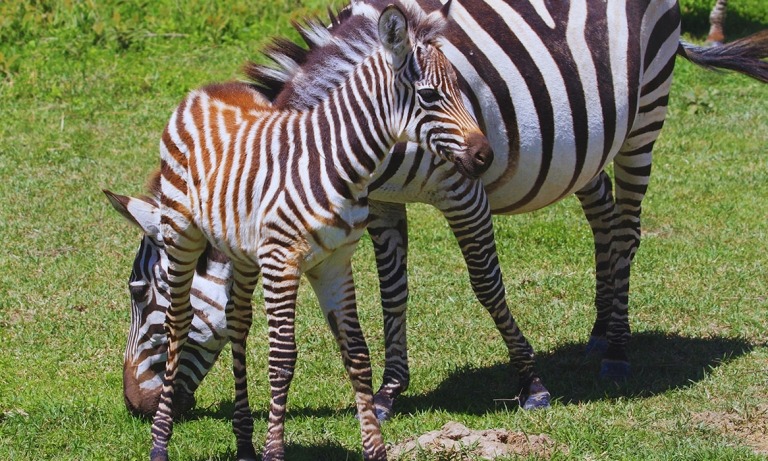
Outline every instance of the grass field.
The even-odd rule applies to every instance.
[[[413,384],[396,406],[397,415],[382,428],[386,441],[393,444],[456,420],[474,429],[499,427],[550,436],[561,448],[552,459],[763,460],[768,446],[768,88],[738,75],[709,73],[678,60],[668,122],[657,146],[651,188],[644,205],[644,238],[634,266],[631,300],[633,378],[623,387],[596,380],[599,363],[581,358],[593,316],[592,236],[573,197],[536,213],[494,220],[510,305],[539,355],[543,379],[557,399],[550,410],[530,413],[508,408],[494,399],[511,398],[503,343],[472,293],[458,249],[439,213],[419,204],[409,207],[411,232],[409,337]],[[147,458],[150,422],[130,417],[123,405],[121,364],[130,315],[126,285],[139,235],[110,208],[100,188],[129,194],[141,193],[146,176],[157,165],[157,143],[169,113],[188,90],[207,82],[232,78],[269,35],[289,33],[289,19],[326,10],[321,0],[258,2],[234,0],[224,5],[196,0],[189,2],[48,1],[31,3],[15,0],[0,3],[0,258],[0,459],[129,460]],[[289,459],[360,459],[360,444],[351,391],[335,345],[309,288],[303,285],[298,308],[299,367],[292,388],[287,433]],[[177,425],[170,452],[175,460],[229,460],[235,455],[230,423],[233,392],[226,356],[202,385],[193,417]],[[354,260],[361,313],[379,384],[383,360],[382,329],[371,243],[366,236]],[[249,352],[252,406],[256,415],[256,447],[263,445],[268,398],[263,317],[256,316]],[[732,1],[727,31],[738,36],[768,26],[768,4],[764,0]],[[705,35],[709,0],[683,1],[688,39],[698,41]]]

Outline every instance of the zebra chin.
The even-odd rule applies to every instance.
[[[150,388],[140,386],[141,380],[141,376],[137,376],[136,371],[136,367],[127,362],[124,364],[123,379],[123,386],[124,402],[128,411],[135,417],[151,419],[157,410],[162,389],[161,385]],[[174,394],[174,416],[184,415],[195,406],[196,402],[194,395],[189,393],[183,388],[177,388]],[[145,373],[151,373],[151,371],[145,371]]]
[[[457,170],[463,175],[474,179],[479,178],[490,166],[493,160],[494,156],[493,152],[485,136],[480,133],[473,133],[466,137],[467,146],[463,152],[454,154],[450,153],[443,158],[449,159],[455,166]]]

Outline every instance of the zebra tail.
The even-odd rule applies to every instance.
[[[768,62],[764,61],[768,56],[768,30],[764,30],[718,47],[699,47],[683,41],[679,43],[677,54],[698,65],[711,70],[727,69],[741,73],[760,81],[768,84]]]

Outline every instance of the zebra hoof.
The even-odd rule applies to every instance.
[[[626,361],[618,360],[603,359],[601,363],[600,376],[603,379],[618,382],[625,382],[631,375],[631,370],[630,363]]]
[[[521,407],[525,410],[536,410],[549,408],[551,397],[549,391],[544,386],[540,378],[534,378],[527,390],[527,394],[521,395],[520,399]]]
[[[150,461],[168,461],[167,449],[155,447],[150,451]]]
[[[546,391],[540,393],[529,395],[531,396],[523,396],[522,407],[525,410],[536,410],[545,409],[550,407],[550,393]]]
[[[394,399],[388,396],[381,394],[377,393],[374,397],[374,404],[376,416],[380,423],[388,420],[392,417],[393,410]]]
[[[585,350],[585,354],[587,357],[598,356],[603,356],[608,348],[608,341],[606,337],[602,336],[591,336],[588,342]]]

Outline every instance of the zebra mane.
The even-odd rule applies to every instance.
[[[292,24],[304,41],[306,48],[285,38],[276,38],[262,50],[263,55],[271,61],[274,65],[264,65],[248,62],[243,69],[250,84],[260,92],[277,107],[289,107],[297,109],[312,107],[324,99],[347,78],[356,66],[380,47],[377,27],[379,14],[389,4],[396,4],[407,16],[409,23],[409,35],[412,43],[421,42],[435,44],[446,22],[442,12],[426,14],[413,2],[402,3],[398,0],[352,0],[352,4],[335,13],[329,8],[328,12],[330,25],[326,26],[317,18],[307,18],[302,22],[293,21]]]

